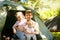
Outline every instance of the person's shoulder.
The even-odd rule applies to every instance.
[[[34,25],[38,25],[38,22],[31,20],[32,21]]]
[[[26,30],[28,27],[28,25],[26,25],[25,28]]]
[[[30,20],[34,23],[36,22],[34,20]]]
[[[20,21],[16,21],[15,24],[18,24],[19,22]]]
[[[25,19],[21,20],[24,22],[27,22],[27,20]]]
[[[32,20],[30,20],[34,23],[38,23],[36,21]]]

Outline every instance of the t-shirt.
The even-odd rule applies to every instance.
[[[25,28],[26,31],[30,32],[34,32],[34,28],[33,27],[31,28],[28,27],[28,25],[26,25]]]
[[[18,25],[18,28],[23,27],[25,27],[27,20],[25,19],[21,21],[16,21],[14,25],[13,24],[13,29],[17,27]]]
[[[28,25],[26,26],[25,27],[26,30],[29,31],[34,32],[34,30],[37,30],[38,31],[37,35],[38,33],[39,35],[39,27],[38,23],[32,20],[30,21],[33,22],[34,26],[33,28],[28,28]]]
[[[34,26],[34,30],[35,28],[39,33],[39,27],[38,23],[32,20],[30,21],[33,22]]]

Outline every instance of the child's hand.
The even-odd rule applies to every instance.
[[[26,31],[26,34],[31,34],[31,32],[30,31]]]
[[[31,32],[31,34],[36,34],[36,32]]]
[[[16,34],[16,31],[13,33]]]
[[[13,33],[16,34],[16,29],[15,30],[14,28]]]

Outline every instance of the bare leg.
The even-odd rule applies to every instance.
[[[4,40],[10,40],[10,37],[8,37]]]

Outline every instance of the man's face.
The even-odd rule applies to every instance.
[[[29,20],[32,18],[32,13],[26,13],[25,16],[26,19]]]

